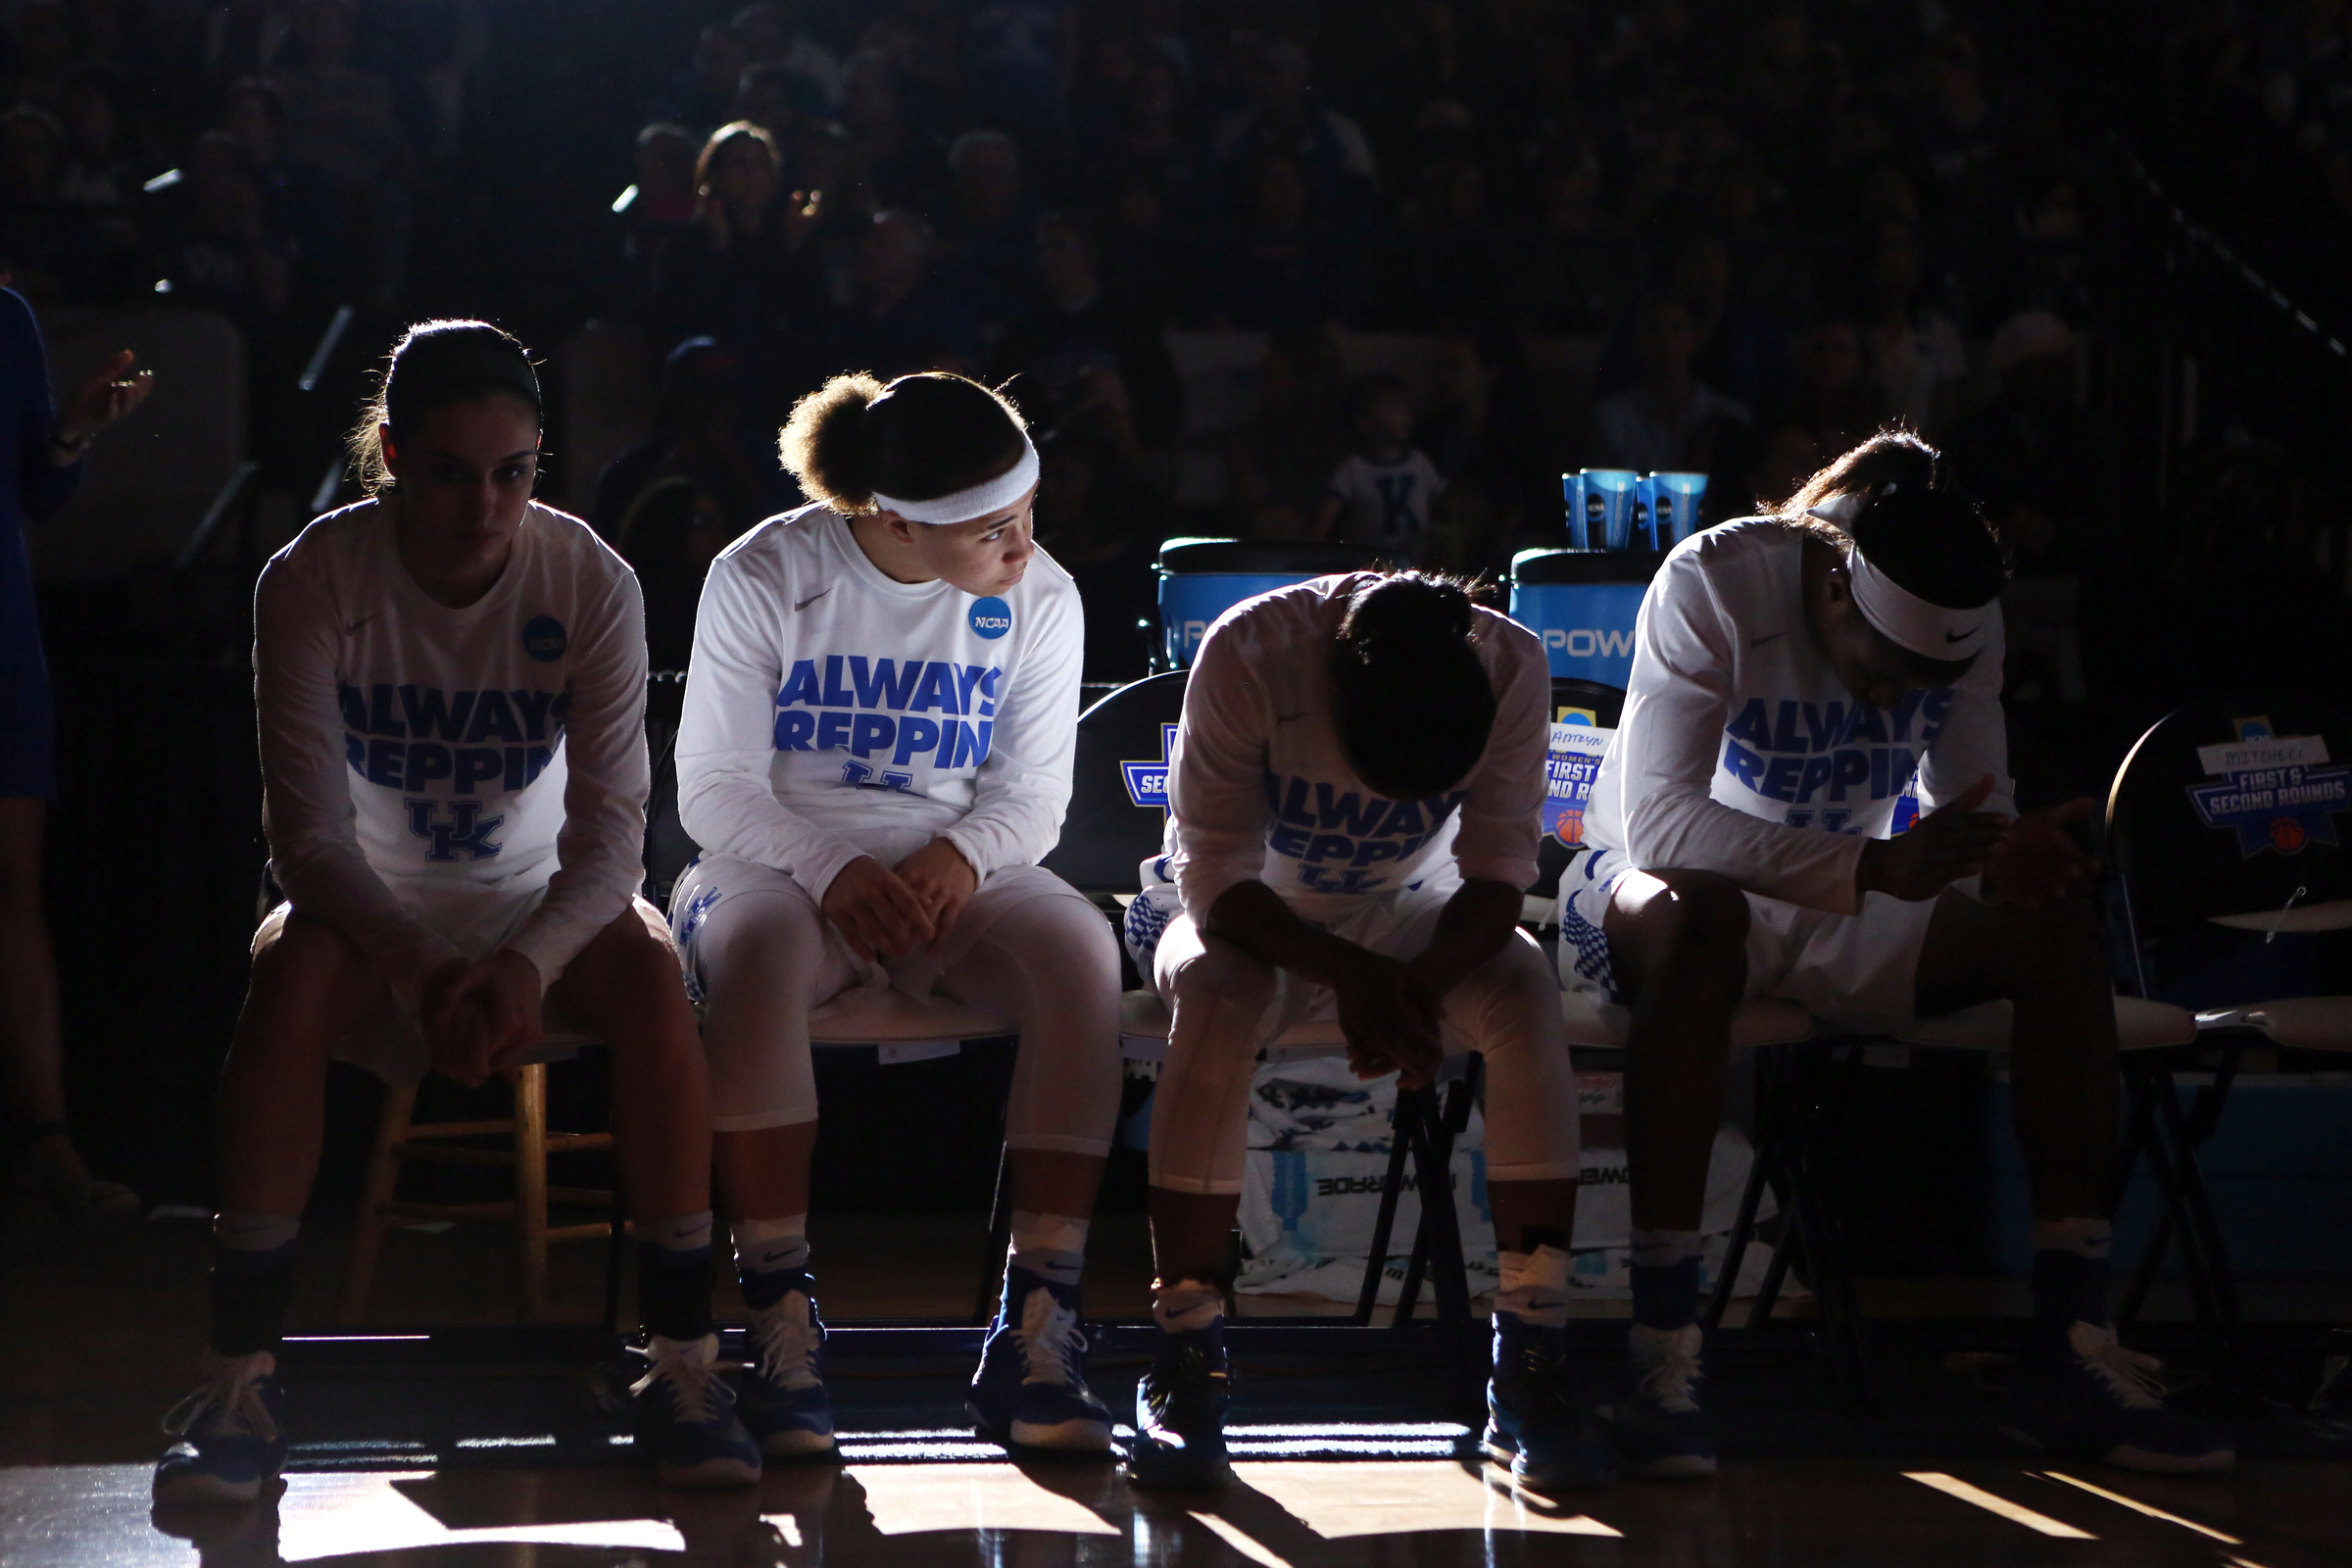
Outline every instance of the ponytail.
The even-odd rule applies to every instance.
[[[1491,682],[1471,639],[1475,620],[1473,596],[1483,591],[1481,582],[1413,569],[1369,577],[1353,593],[1343,616],[1333,657],[1338,729],[1350,761],[1367,786],[1392,799],[1425,799],[1441,794],[1468,775],[1486,751],[1497,710]]]
[[[874,512],[876,493],[916,501],[946,496],[1004,474],[1022,459],[1027,449],[1026,425],[1015,409],[999,394],[967,378],[948,372],[922,372],[884,383],[868,372],[838,374],[797,403],[779,436],[780,461],[809,498],[850,515]]]

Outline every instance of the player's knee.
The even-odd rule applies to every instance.
[[[711,911],[693,947],[705,969],[714,974],[752,972],[812,973],[822,957],[824,934],[820,916],[801,902],[750,894]]]
[[[1735,881],[1709,872],[1677,872],[1670,884],[1645,904],[1639,917],[1644,943],[1660,960],[1677,964],[1697,963],[1719,964],[1743,955],[1751,915],[1745,895]]]
[[[1212,1010],[1222,1017],[1243,1022],[1256,1019],[1273,1002],[1277,979],[1272,967],[1225,943],[1212,938],[1205,941],[1201,953],[1178,965],[1172,978],[1172,1004],[1179,1010],[1198,1009]]]
[[[2082,986],[2105,988],[2110,984],[2105,935],[2096,909],[2086,898],[2071,898],[2040,909],[2001,906],[2005,968],[2015,990],[2060,990]]]
[[[331,984],[357,978],[368,969],[368,959],[358,947],[333,926],[297,912],[290,912],[269,939],[257,945],[252,957],[252,984],[259,990],[306,980]]]

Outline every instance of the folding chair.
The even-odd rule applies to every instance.
[[[2170,1249],[2178,1244],[2199,1325],[2233,1355],[2242,1320],[2224,1240],[2199,1164],[2198,1152],[2217,1127],[2247,1050],[2259,1046],[2340,1054],[2352,1052],[2352,996],[2301,994],[2317,986],[2321,944],[2328,934],[2352,928],[2352,868],[2336,812],[2352,809],[2343,762],[2352,744],[2352,717],[2330,701],[2287,693],[2264,698],[2203,702],[2176,710],[2142,735],[2114,776],[2104,821],[2120,926],[2129,948],[2121,967],[2139,993],[2195,1007],[2195,1044],[2219,1054],[2212,1077],[2183,1109],[2175,1075],[2207,1053],[2178,1053],[2128,1074],[2129,1100],[2122,1181],[2143,1157],[2164,1201],[2159,1223],[2118,1306],[2119,1323],[2135,1318]]]

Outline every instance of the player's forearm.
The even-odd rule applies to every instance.
[[[1363,948],[1317,928],[1300,919],[1267,884],[1255,880],[1237,883],[1218,897],[1203,923],[1204,934],[1230,943],[1267,965],[1290,972],[1317,985],[1337,987],[1367,955]]]
[[[1503,950],[1515,932],[1522,907],[1521,890],[1509,884],[1492,881],[1465,882],[1443,908],[1431,945],[1411,963],[1414,969],[1440,996]]]

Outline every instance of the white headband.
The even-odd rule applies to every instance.
[[[997,477],[950,494],[919,501],[898,499],[876,492],[872,498],[875,507],[916,522],[938,525],[958,523],[982,517],[1015,504],[1038,484],[1041,466],[1037,450],[1024,432],[1024,451],[1012,468]]]
[[[1971,658],[1982,648],[1993,607],[1987,605],[1972,610],[1955,610],[1932,604],[1902,587],[1869,562],[1857,544],[1849,550],[1847,564],[1855,604],[1870,624],[1900,647],[1917,656],[1937,661],[1957,661]],[[1807,510],[1809,514],[1847,528],[1871,497],[1865,493],[1846,493]],[[1880,494],[1892,494],[1896,486],[1888,485]]]
[[[1855,604],[1869,623],[1900,647],[1925,659],[1954,662],[1972,657],[1982,648],[1995,610],[1991,604],[1962,611],[1935,605],[1902,587],[1873,565],[1856,546],[1847,559]]]

